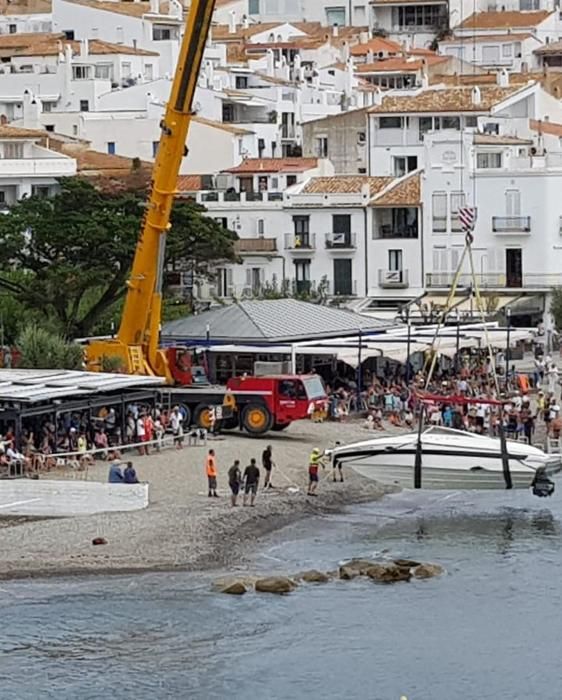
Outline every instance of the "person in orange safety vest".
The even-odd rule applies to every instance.
[[[213,449],[210,449],[207,456],[206,461],[206,473],[208,480],[208,497],[218,497],[217,490],[217,471],[215,453]]]

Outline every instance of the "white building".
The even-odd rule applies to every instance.
[[[287,21],[292,22],[297,21],[316,22],[330,26],[337,25],[341,27],[348,25],[360,26],[368,24],[369,4],[366,0],[353,0],[352,4],[330,0],[221,0],[215,11],[215,17],[219,23],[227,23],[233,16],[238,17],[247,16],[251,22],[267,23],[272,22]]]
[[[504,68],[512,72],[525,72],[538,68],[539,58],[534,52],[538,49],[558,40],[562,31],[562,23],[558,12],[546,10],[528,11],[530,12],[508,11],[482,12],[471,15],[455,27],[453,37],[439,42],[439,52],[445,55],[452,56],[483,68]]]
[[[438,85],[428,88],[380,96],[379,103],[368,110],[371,175],[398,176],[426,165],[423,160],[425,156],[424,140],[427,134],[433,131],[450,131],[459,133],[466,128],[500,134],[525,137],[529,135],[529,119],[542,119],[549,117],[555,121],[562,121],[560,102],[545,91],[537,81],[512,83],[506,71],[498,73],[496,85],[468,86],[454,86]]]
[[[5,34],[18,34],[32,32],[48,32],[52,31],[52,23],[51,4],[49,0],[14,0],[3,3],[0,7],[0,35]]]
[[[77,170],[75,159],[50,149],[48,145],[48,134],[39,131],[0,125],[0,210],[14,203],[23,197],[38,194],[49,196],[57,189],[57,178],[75,175]]]

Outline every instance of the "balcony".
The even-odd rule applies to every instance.
[[[284,243],[285,250],[289,250],[294,254],[304,253],[303,254],[314,252],[316,248],[316,234],[293,234],[289,233],[285,234]]]
[[[409,287],[409,277],[408,270],[396,270],[378,269],[378,283],[380,288],[387,289],[404,289]]]
[[[76,174],[76,165],[74,159],[67,157],[48,157],[44,158],[9,158],[0,160],[0,176],[5,177],[40,176],[55,177],[72,176]]]
[[[527,234],[531,232],[531,217],[527,216],[518,216],[514,217],[492,217],[492,230],[496,233],[507,233],[511,234],[516,233],[522,233]]]
[[[210,203],[216,203],[220,205],[232,203],[234,209],[247,204],[251,206],[255,202],[283,202],[283,192],[252,191],[246,192],[210,190],[196,193],[196,201],[203,204]]]
[[[558,286],[562,286],[562,273],[526,273],[522,275],[508,275],[504,273],[485,273],[476,275],[476,280],[480,289],[485,290],[491,289],[498,290],[520,289],[541,291],[551,289]],[[434,289],[449,289],[452,284],[455,274],[454,272],[438,272],[426,274],[426,287]],[[458,284],[460,288],[469,289],[473,284],[472,276],[468,274],[461,274]]]
[[[316,282],[309,280],[300,280],[292,279],[290,283],[290,290],[293,295],[308,295],[316,291]]]
[[[332,232],[325,234],[325,245],[326,249],[338,251],[345,250],[352,250],[356,249],[356,233],[336,233]]]

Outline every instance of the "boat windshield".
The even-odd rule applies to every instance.
[[[302,380],[306,393],[308,399],[311,400],[327,398],[326,392],[322,380],[319,376],[314,375],[312,376],[304,377]]]

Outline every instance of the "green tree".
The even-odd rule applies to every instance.
[[[99,332],[109,332],[111,317],[123,296],[139,233],[144,209],[144,191],[138,188],[127,190],[104,188],[79,178],[66,178],[60,180],[60,192],[52,198],[34,196],[21,200],[0,218],[0,262],[5,273],[0,273],[0,286],[18,303],[40,315],[41,319],[52,319],[56,328],[67,337],[89,335],[94,328]],[[181,259],[196,274],[206,274],[212,264],[221,260],[235,261],[234,244],[236,236],[214,220],[204,216],[204,209],[190,202],[179,202],[174,205],[166,262],[178,265]]]
[[[21,353],[20,367],[24,368],[47,369],[81,369],[83,357],[82,347],[75,343],[68,342],[60,335],[53,333],[36,325],[29,325],[24,328],[17,340],[17,345]]]

